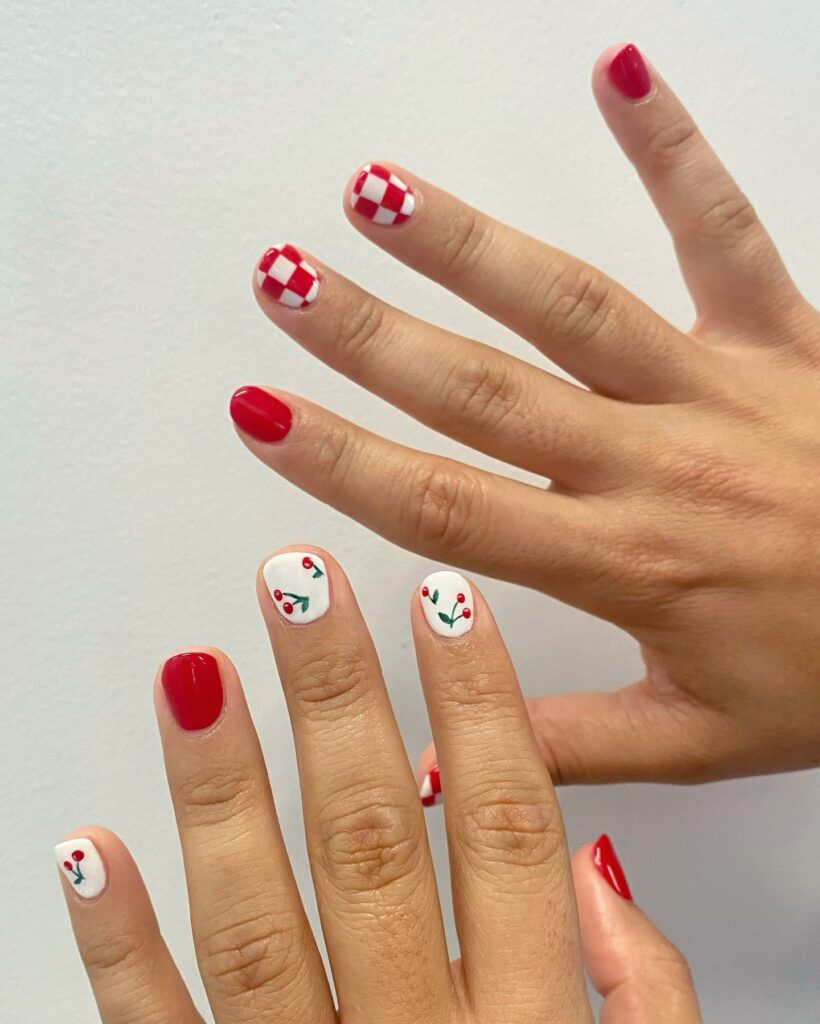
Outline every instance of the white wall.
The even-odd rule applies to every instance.
[[[122,833],[141,863],[171,946],[198,992],[179,857],[150,700],[151,677],[162,656],[180,645],[204,642],[225,647],[240,667],[265,745],[286,833],[292,839],[300,880],[307,882],[290,737],[252,586],[257,561],[277,545],[304,540],[327,545],[348,569],[377,640],[410,753],[414,757],[429,738],[405,618],[408,592],[428,567],[286,485],[253,459],[235,437],[225,410],[232,387],[252,381],[282,385],[395,438],[453,453],[459,450],[324,368],[269,325],[255,307],[248,284],[255,256],[272,241],[299,241],[365,285],[414,311],[533,358],[531,350],[367,244],[343,220],[339,195],[349,172],[369,157],[393,158],[492,212],[602,265],[680,325],[691,315],[664,232],[593,105],[587,79],[595,54],[613,41],[634,38],[674,84],[755,200],[801,284],[818,294],[817,265],[817,182],[818,10],[815,0],[779,4],[738,0],[464,3],[327,0],[276,2],[7,0],[0,18],[0,149],[3,515],[2,849],[4,938],[14,940],[2,961],[2,1022],[79,1024],[94,1019],[93,1002],[75,953],[51,854],[52,842],[78,823],[101,822]],[[820,946],[820,780],[816,773],[684,790],[638,786],[564,791],[562,801],[572,843],[611,831],[641,902],[689,955],[710,1024],[752,1020],[796,1024],[817,1018],[817,951]],[[529,693],[622,683],[640,670],[632,644],[612,629],[537,595],[487,580],[485,584]],[[440,819],[432,826],[438,859],[443,863]]]

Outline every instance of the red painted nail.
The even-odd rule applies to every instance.
[[[233,394],[230,404],[230,414],[235,424],[243,431],[262,442],[274,442],[282,440],[288,433],[292,424],[292,413],[289,407],[277,397],[258,387],[249,386],[240,388]]]
[[[625,874],[609,837],[603,833],[595,843],[592,850],[594,864],[599,873],[617,894],[628,901],[632,901],[632,895]]]
[[[257,283],[261,291],[281,304],[294,309],[304,308],[311,304],[319,294],[320,282],[318,271],[306,261],[298,249],[289,244],[273,246],[263,254],[257,266]]]
[[[415,210],[416,202],[413,190],[394,173],[382,165],[372,163],[364,166],[357,175],[351,194],[351,206],[359,214],[379,225],[390,226],[400,224],[408,220]]]
[[[162,685],[172,713],[178,724],[187,731],[202,730],[213,724],[219,716],[223,706],[224,696],[218,663],[212,655],[202,652],[190,652],[173,656],[165,662],[162,671]]]
[[[426,807],[436,804],[441,793],[441,784],[439,768],[437,764],[434,764],[423,780],[420,789],[420,794],[422,805]]]
[[[630,99],[639,99],[645,97],[650,91],[652,82],[649,70],[639,50],[633,44],[629,44],[618,52],[611,62],[609,68],[609,78],[613,85],[626,97]]]

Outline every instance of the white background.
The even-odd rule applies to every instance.
[[[393,158],[504,219],[584,256],[616,276],[681,326],[691,313],[665,234],[592,103],[587,77],[596,53],[612,42],[634,38],[679,91],[755,201],[800,283],[817,300],[818,8],[815,0],[769,3],[736,0],[461,3],[346,0],[138,3],[8,0],[0,17],[2,138],[0,142],[3,516],[2,846],[4,935],[11,947],[0,960],[3,1024],[78,1024],[95,1018],[92,999],[74,949],[50,848],[67,829],[95,821],[115,828],[130,844],[148,880],[170,946],[198,992],[180,863],[150,698],[151,677],[164,655],[183,644],[221,645],[237,660],[266,749],[281,814],[302,884],[307,881],[289,729],[252,589],[256,563],[277,545],[308,540],[328,546],[349,571],[381,653],[409,752],[414,759],[429,738],[405,620],[408,594],[430,565],[391,546],[276,478],[242,448],[227,418],[227,399],[234,386],[254,382],[278,384],[402,441],[456,454],[461,450],[335,375],[270,326],[252,301],[248,280],[259,251],[283,239],[303,244],[386,299],[534,359],[527,347],[369,245],[348,226],[339,208],[342,186],[359,162]],[[572,843],[611,831],[641,903],[689,955],[710,1024],[816,1021],[820,938],[820,779],[814,773],[688,789],[635,786],[566,790],[561,798]],[[640,664],[632,643],[609,627],[533,593],[483,580],[529,693],[611,686],[636,678]],[[442,864],[441,819],[431,827]]]

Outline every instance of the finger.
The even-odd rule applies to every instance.
[[[551,593],[592,610],[591,604],[600,601],[611,548],[607,526],[584,500],[543,490],[395,444],[359,428],[296,396],[254,387],[238,389],[231,401],[231,413],[244,444],[264,463],[301,488],[400,545],[442,561],[459,564],[541,588],[547,579]],[[544,532],[552,538],[536,561],[530,539]],[[621,569],[612,564],[613,584],[620,587]]]
[[[362,172],[356,175],[346,191],[345,208],[351,223],[371,240],[419,272],[435,280],[533,343],[550,359],[599,393],[637,401],[671,400],[698,394],[710,360],[700,345],[675,330],[641,302],[595,268],[488,217],[406,171],[389,165],[389,169],[407,183],[417,199],[412,217],[398,227],[380,225],[359,212],[355,189]]]
[[[600,1018],[601,1024],[701,1024],[701,1018],[688,964],[681,954],[634,903],[624,873],[608,837],[604,835],[595,843],[580,848],[573,857],[572,867],[582,935],[584,961],[592,984],[605,999]]]
[[[523,1013],[536,1019],[550,1015],[573,1021],[592,1020],[579,965],[580,948],[563,823],[552,786],[534,738],[512,664],[488,608],[480,594],[458,573],[443,570],[426,577],[412,606],[413,633],[421,678],[438,752],[445,808],[455,915],[466,992],[477,1020],[506,1022]],[[543,1005],[533,1007],[533,993],[537,993]]]
[[[126,847],[113,833],[97,826],[73,832],[54,848],[77,945],[89,978],[103,1024],[202,1024],[202,1018],[197,1011],[163,940],[147,891],[137,868]]]
[[[155,701],[168,779],[181,841],[198,964],[216,1024],[231,1024],[238,1020],[274,1020],[279,1024],[301,1024],[306,1020],[336,1024],[336,1016],[325,973],[299,897],[276,818],[261,750],[234,666],[222,652],[210,648],[183,651],[165,662],[155,684]]]
[[[330,555],[315,548],[290,549],[276,553],[259,572],[258,594],[287,701],[296,745],[308,850],[321,920],[342,1017],[355,1006],[355,1017],[375,1021],[396,1019],[396,1006],[405,1020],[440,1020],[455,999],[434,874],[415,785],[385,689],[376,653],[345,575]]]
[[[725,330],[750,321],[770,323],[773,315],[781,313],[784,306],[801,300],[772,242],[748,200],[699,131],[692,118],[657,71],[647,63],[637,49],[631,44],[609,48],[596,62],[593,74],[593,90],[603,116],[628,158],[632,161],[674,240],[682,271],[696,306],[700,330]]]
[[[618,454],[617,440],[629,429],[621,405],[584,390],[494,348],[440,329],[393,308],[322,265],[317,300],[298,310],[281,302],[280,282],[271,275],[289,252],[293,261],[306,258],[291,246],[278,246],[264,254],[254,277],[255,296],[266,315],[298,342],[329,365],[426,424],[496,458],[565,483],[584,484],[612,469]]]

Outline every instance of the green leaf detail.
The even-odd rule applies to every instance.
[[[309,598],[306,596],[301,599],[302,610],[301,608],[303,614],[307,612],[309,604]]]
[[[431,597],[431,600],[433,604],[437,604],[439,596],[439,591],[437,588],[433,593]]]
[[[438,615],[439,619],[452,627],[452,621],[450,616],[443,612],[439,612]]]
[[[325,574],[319,567],[314,565],[313,578],[317,578],[321,577]]]

